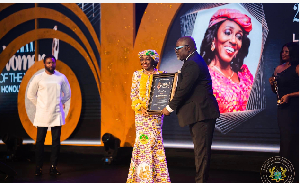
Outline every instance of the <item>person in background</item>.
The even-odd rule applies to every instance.
[[[290,42],[290,43],[284,44],[280,53],[280,64],[276,68],[273,74],[269,79],[272,91],[278,95],[280,101],[277,110],[277,119],[280,132],[280,156],[284,157],[291,161],[295,169],[296,175],[294,182],[299,182],[299,121],[299,43]],[[277,94],[275,89],[275,79],[276,77],[277,89]]]
[[[51,163],[50,172],[51,175],[60,175],[60,173],[57,169],[58,158],[60,150],[60,146],[61,126],[65,124],[65,114],[63,110],[63,105],[69,100],[71,96],[71,92],[70,85],[65,75],[55,70],[56,66],[56,60],[53,55],[49,55],[44,57],[45,72],[35,75],[32,81],[29,85],[27,94],[27,98],[36,106],[36,112],[33,125],[37,127],[36,152],[36,166],[35,175],[39,177],[42,173],[44,146],[45,139],[47,132],[48,127],[51,127],[52,139],[52,149],[50,163]]]

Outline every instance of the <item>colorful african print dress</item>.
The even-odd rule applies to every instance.
[[[170,182],[169,173],[168,174],[167,163],[163,142],[162,134],[163,116],[157,115],[150,115],[147,117],[143,116],[140,110],[142,106],[146,109],[149,97],[150,87],[151,89],[152,79],[153,75],[147,75],[143,73],[143,70],[139,70],[133,73],[131,92],[132,107],[135,111],[135,118],[136,136],[135,143],[133,149],[130,167],[128,176],[127,183],[163,183]],[[156,70],[155,75],[163,72],[157,71]]]

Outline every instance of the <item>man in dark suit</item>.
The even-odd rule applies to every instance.
[[[195,41],[192,37],[186,36],[187,37],[182,37],[177,40],[175,50],[178,60],[182,60],[184,63],[181,69],[181,72],[178,76],[178,83],[175,95],[169,105],[162,110],[162,114],[168,115],[175,110],[178,118],[179,124],[182,127],[189,125],[194,145],[196,172],[196,176],[195,178],[196,182],[207,182],[210,162],[212,139],[216,120],[220,115],[218,104],[213,94],[211,77],[207,65],[201,56],[197,53]]]

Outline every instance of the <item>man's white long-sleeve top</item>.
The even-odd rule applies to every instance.
[[[63,74],[58,72],[55,70],[54,74],[50,75],[45,72],[35,75],[32,81],[29,85],[27,93],[27,97],[36,107],[36,112],[33,125],[40,127],[49,127],[60,126],[65,124],[65,115],[62,104],[63,104],[70,99],[71,93],[70,85],[67,79]]]

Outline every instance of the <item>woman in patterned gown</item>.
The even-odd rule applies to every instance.
[[[157,70],[156,67],[159,61],[159,56],[155,50],[146,50],[138,53],[142,65],[142,69],[134,72],[133,74],[131,92],[132,107],[135,112],[135,117],[136,137],[133,149],[131,162],[128,176],[127,183],[165,183],[170,182],[169,173],[168,174],[167,164],[163,142],[162,135],[163,115],[149,115],[146,110],[148,103],[153,76],[153,74],[164,73]]]

